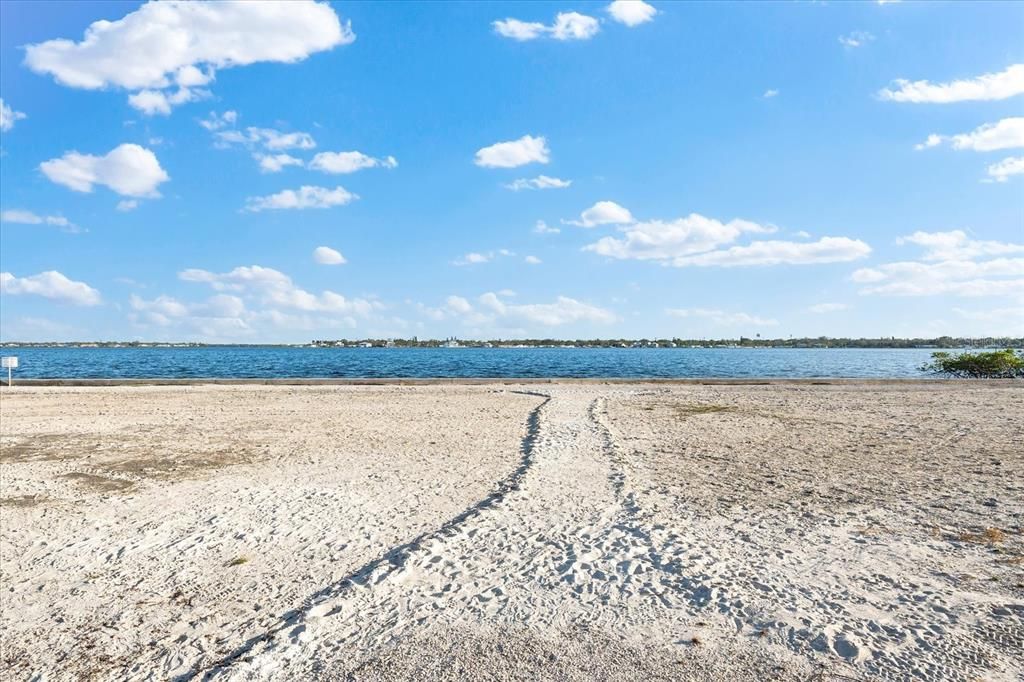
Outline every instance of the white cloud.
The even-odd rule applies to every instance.
[[[129,212],[136,209],[140,203],[138,201],[133,199],[129,200],[120,200],[116,206],[116,210],[123,212]]]
[[[716,326],[774,326],[778,324],[777,320],[757,316],[742,312],[729,312],[713,309],[692,308],[688,309],[670,308],[665,311],[670,316],[680,318],[695,318],[707,321]]]
[[[91,306],[98,305],[101,301],[100,293],[85,283],[71,280],[58,271],[48,271],[22,278],[15,277],[11,272],[0,272],[0,292],[10,295],[38,295],[49,299],[81,306]]]
[[[797,265],[832,263],[853,261],[867,256],[871,251],[870,246],[863,241],[844,237],[824,237],[815,242],[757,241],[745,246],[735,246],[728,249],[708,252],[674,259],[672,263],[675,267],[700,266],[736,267],[741,266],[762,266],[786,264]]]
[[[164,295],[159,296],[152,300],[147,301],[133,293],[129,298],[129,304],[133,310],[145,313],[149,322],[163,326],[170,324],[171,319],[183,317],[189,314],[188,307],[174,298]]]
[[[481,264],[489,262],[498,256],[515,256],[514,252],[503,248],[496,251],[480,252],[469,252],[459,259],[452,261],[452,265],[460,266]]]
[[[316,142],[309,133],[298,131],[286,133],[275,129],[250,126],[246,128],[245,133],[235,130],[222,130],[215,133],[218,142],[224,145],[235,144],[241,144],[249,146],[258,145],[270,151],[282,151],[290,149],[297,149],[308,150],[316,147]]]
[[[132,91],[131,104],[145,113],[169,113],[171,106],[202,96],[195,88],[212,82],[217,70],[261,62],[295,63],[317,52],[352,42],[355,38],[348,23],[343,25],[329,4],[306,0],[256,2],[149,2],[116,21],[97,21],[88,27],[81,42],[61,38],[27,46],[25,62],[34,72],[52,75],[58,83],[75,88],[95,90],[114,87]]]
[[[605,237],[587,246],[583,250],[618,259],[666,260],[697,253],[709,251],[721,245],[732,243],[745,233],[773,233],[776,228],[738,219],[726,223],[694,213],[686,217],[668,222],[657,220],[638,223],[622,228],[625,234],[623,238]]]
[[[466,314],[472,312],[472,306],[466,298],[452,295],[447,298],[445,306],[448,310],[457,314]]]
[[[954,149],[960,150],[989,151],[1024,147],[1024,117],[1011,117],[992,123],[982,125],[971,132],[949,136],[933,134],[929,135],[926,141],[915,146],[916,151],[937,146],[948,141]]]
[[[479,297],[479,301],[484,310],[484,314],[504,319],[520,320],[545,326],[557,326],[582,321],[601,323],[605,324],[614,322],[618,319],[611,311],[564,296],[558,296],[553,303],[512,305],[504,302],[495,293],[489,292]]]
[[[162,295],[150,300],[146,300],[132,293],[129,299],[129,305],[134,312],[128,317],[133,322],[165,327],[180,325],[193,329],[208,337],[214,337],[244,335],[253,332],[245,318],[254,319],[254,315],[249,313],[243,300],[237,296],[222,294],[215,295],[200,303],[184,303],[170,296]]]
[[[848,49],[852,49],[864,46],[866,44],[874,40],[874,36],[866,31],[854,31],[844,36],[840,36],[838,39],[839,43]]]
[[[772,98],[777,97],[780,93],[780,91],[776,89],[767,89],[763,94],[763,98]]]
[[[989,177],[989,181],[1001,183],[1006,182],[1010,176],[1024,174],[1024,157],[1008,157],[997,163],[988,166],[987,173]]]
[[[591,38],[599,32],[600,28],[598,20],[592,17],[574,12],[558,13],[553,24],[549,26],[538,22],[525,22],[512,18],[495,21],[491,24],[497,34],[518,41],[527,41],[547,36],[557,40],[585,40]]]
[[[339,174],[347,174],[356,172],[363,169],[376,167],[391,168],[397,167],[397,160],[392,156],[388,156],[382,159],[371,157],[357,151],[347,152],[323,152],[316,154],[310,163],[309,167],[326,173]]]
[[[513,168],[535,162],[545,164],[549,162],[549,151],[545,137],[541,136],[536,137],[525,135],[517,140],[497,143],[480,149],[476,153],[474,162],[478,166],[489,168]]]
[[[350,192],[340,185],[332,189],[316,186],[303,186],[296,190],[288,189],[268,196],[249,197],[246,202],[245,210],[252,212],[268,210],[322,208],[329,208],[334,206],[345,205],[359,198],[356,194]]]
[[[103,156],[81,154],[76,151],[67,152],[61,157],[40,163],[40,169],[51,181],[79,192],[91,192],[94,185],[105,185],[120,195],[132,197],[159,197],[158,185],[170,179],[153,152],[136,144],[122,144]]]
[[[879,91],[878,95],[882,100],[913,103],[949,103],[967,101],[980,101],[1001,100],[1024,93],[1024,64],[1013,64],[1001,72],[984,74],[970,79],[958,80],[945,83],[932,83],[926,80],[912,82],[904,79],[894,80],[890,87]]]
[[[0,212],[0,221],[11,223],[38,225],[42,224],[59,227],[63,231],[71,233],[77,233],[85,231],[77,225],[63,216],[55,215],[40,216],[31,211],[16,209],[10,209]]]
[[[643,23],[651,21],[658,12],[655,8],[642,0],[615,0],[606,7],[606,10],[615,21],[630,27],[634,27]]]
[[[808,307],[809,312],[817,314],[824,314],[846,310],[850,307],[846,304],[840,303],[818,303],[820,304],[815,304]]]
[[[338,251],[326,246],[318,246],[313,252],[313,258],[316,263],[324,265],[336,265],[345,264],[347,261],[343,255]]]
[[[27,118],[26,114],[22,112],[14,110],[9,106],[0,97],[0,130],[5,132],[12,129],[16,121]]]
[[[572,181],[551,177],[544,175],[540,175],[531,179],[522,178],[517,179],[510,183],[503,185],[508,189],[515,191],[528,190],[535,190],[565,188],[569,187],[572,183]]]
[[[543,24],[538,22],[525,22],[512,18],[508,18],[504,20],[493,21],[492,25],[494,29],[499,35],[519,41],[526,41],[538,38],[548,33],[549,28]]]
[[[531,255],[527,255],[524,259],[525,263],[533,265],[537,265],[542,263],[541,259],[535,256]]]
[[[1024,252],[1024,245],[993,241],[971,240],[961,230],[942,233],[918,232],[898,240],[898,244],[912,244],[925,248],[920,261],[901,261],[856,270],[851,276],[852,281],[864,285],[859,293],[895,296],[921,296],[943,294],[970,297],[1024,294],[1024,258],[1009,258],[1005,256]],[[989,260],[977,260],[987,256]]]
[[[921,258],[928,261],[957,261],[970,260],[983,256],[998,256],[1024,253],[1024,244],[1016,244],[1003,242],[976,240],[969,238],[963,230],[954,230],[947,232],[939,232],[929,233],[921,231],[897,239],[897,245],[913,244],[927,249]]]
[[[258,161],[261,172],[268,173],[272,173],[279,172],[288,166],[303,166],[303,160],[285,153],[267,155],[259,154],[255,154],[254,157]]]
[[[238,267],[228,273],[215,273],[200,269],[188,269],[179,273],[179,278],[184,281],[209,284],[214,290],[222,292],[228,291],[252,298],[269,307],[291,309],[307,312],[323,312],[367,316],[381,304],[363,299],[350,299],[340,294],[327,290],[318,295],[297,287],[287,275],[274,269],[254,265]]]
[[[487,254],[476,252],[471,252],[466,254],[460,259],[453,261],[453,265],[467,265],[480,264],[488,262],[493,259],[493,254]]]
[[[207,90],[194,88],[180,87],[175,91],[143,90],[129,96],[128,101],[131,106],[145,115],[150,116],[157,114],[169,115],[173,107],[184,103],[206,99],[213,95]]]
[[[557,40],[585,40],[591,38],[599,32],[599,21],[592,17],[574,12],[558,13],[554,24],[550,29],[551,36]]]
[[[564,221],[564,223],[589,228],[610,224],[625,224],[633,222],[633,217],[629,210],[611,201],[599,201],[581,213],[580,220]]]
[[[233,110],[228,110],[221,114],[211,111],[207,118],[199,121],[200,125],[209,131],[215,131],[233,125],[237,122],[238,116],[237,112]]]
[[[623,237],[605,237],[584,247],[583,250],[618,259],[655,260],[677,267],[696,266],[714,266],[725,267],[786,264],[808,264],[850,261],[866,256],[871,250],[865,242],[844,237],[824,237],[815,242],[755,241],[746,245],[720,249],[747,234],[766,234],[776,232],[776,227],[738,219],[725,223],[695,213],[670,222],[658,220],[635,223],[618,228],[624,233]]]
[[[556,234],[560,233],[560,228],[550,226],[543,220],[537,220],[535,226],[532,231],[538,234]]]

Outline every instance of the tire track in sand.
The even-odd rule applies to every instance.
[[[413,555],[431,541],[438,541],[458,533],[461,526],[499,503],[511,492],[518,489],[533,463],[535,443],[540,430],[540,414],[551,399],[551,395],[539,392],[521,390],[509,392],[543,398],[542,402],[530,412],[527,418],[526,433],[521,443],[519,464],[513,472],[499,481],[488,496],[468,507],[436,529],[422,533],[405,543],[393,547],[377,558],[307,598],[301,607],[285,613],[278,624],[247,640],[228,655],[214,662],[176,678],[176,682],[182,682],[200,677],[207,681],[239,661],[251,659],[258,645],[271,643],[279,634],[289,630],[293,639],[304,640],[305,621],[339,612],[341,607],[331,605],[331,601],[341,599],[351,590],[377,585],[402,569]]]
[[[206,674],[206,678],[259,679],[302,676],[340,663],[350,671],[413,628],[427,623],[439,627],[476,622],[541,628],[568,628],[580,625],[614,628],[624,622],[620,599],[623,584],[633,585],[634,556],[646,553],[635,536],[614,528],[613,521],[622,514],[622,506],[615,494],[606,444],[592,414],[593,392],[558,388],[534,414],[528,466],[517,479],[517,485],[488,506],[488,514],[474,514],[403,549],[401,565],[363,572],[367,579],[358,584],[338,583],[320,594],[291,619],[266,636],[254,638]]]

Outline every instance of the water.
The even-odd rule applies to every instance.
[[[576,349],[556,348],[328,348],[284,347],[116,348],[2,348],[2,355],[18,355],[20,364],[15,378],[267,378],[346,377],[457,378],[486,377],[589,378],[782,377],[839,377],[862,378],[927,377],[917,368],[930,359],[930,349],[802,349],[700,348]]]

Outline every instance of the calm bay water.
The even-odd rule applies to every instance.
[[[455,378],[490,377],[583,378],[790,377],[926,377],[917,368],[930,358],[930,349],[828,349],[664,348],[631,349],[497,348],[325,348],[291,347],[113,348],[22,348],[2,348],[2,355],[18,355],[20,365],[14,376],[22,378],[279,378],[348,377]]]

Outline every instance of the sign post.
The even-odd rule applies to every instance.
[[[0,359],[0,367],[7,368],[8,372],[8,387],[12,386],[12,370],[18,367],[18,357],[14,356],[5,356]]]

